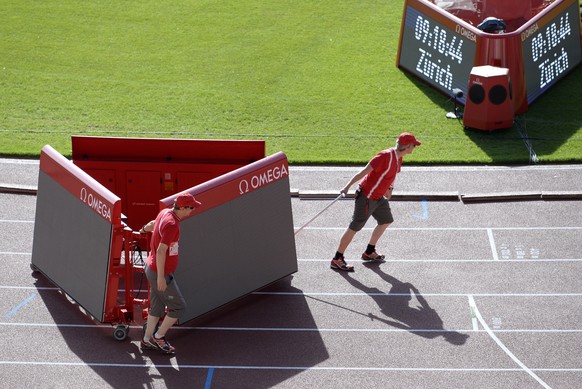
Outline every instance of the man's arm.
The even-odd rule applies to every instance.
[[[152,232],[154,227],[155,220],[152,220],[146,224],[141,228],[140,232]]]
[[[370,163],[368,163],[365,168],[352,177],[352,178],[340,192],[346,195],[349,189],[354,183],[358,182],[365,177],[368,173],[372,171],[373,169]]]
[[[165,243],[160,243],[156,251],[156,256],[157,278],[157,282],[158,290],[162,292],[166,290],[167,286],[165,278],[165,265],[166,255],[168,247]]]

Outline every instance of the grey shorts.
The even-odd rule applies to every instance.
[[[150,304],[149,313],[153,316],[160,317],[164,315],[166,307],[168,308],[167,316],[174,318],[179,319],[183,313],[186,307],[186,303],[172,274],[165,275],[167,286],[166,290],[163,292],[158,291],[157,286],[157,274],[147,266],[145,268],[145,273],[150,285]]]
[[[356,194],[354,211],[349,228],[354,231],[359,231],[363,228],[370,216],[373,216],[379,225],[384,224],[390,224],[394,221],[388,200],[384,197],[378,200],[373,200],[369,199],[358,191]]]

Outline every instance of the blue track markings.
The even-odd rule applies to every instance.
[[[36,297],[36,294],[33,294],[31,295],[19,304],[6,313],[5,313],[4,317],[7,318],[9,318],[16,314],[18,311],[31,301]]]
[[[428,220],[428,200],[424,199],[423,199],[421,205],[422,203],[422,207],[421,214],[419,215],[414,215],[414,217],[420,220]]]
[[[214,370],[214,368],[209,368],[204,389],[210,389],[211,387]]]

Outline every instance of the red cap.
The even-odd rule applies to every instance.
[[[181,208],[184,207],[198,207],[202,205],[200,202],[196,200],[192,194],[188,193],[183,193],[179,195],[178,195],[175,200],[175,207]]]
[[[398,138],[398,144],[402,146],[413,144],[417,146],[421,145],[421,142],[420,142],[416,139],[414,135],[408,132],[403,132],[405,133],[400,134]]]

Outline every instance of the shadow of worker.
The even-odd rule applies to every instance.
[[[385,317],[381,317],[371,313],[367,314],[370,318],[400,329],[406,330],[420,336],[431,339],[441,336],[448,342],[454,345],[463,345],[469,336],[455,331],[445,330],[443,321],[437,312],[433,309],[415,286],[407,282],[403,282],[392,276],[382,271],[378,263],[364,263],[364,265],[380,276],[383,280],[393,285],[388,293],[383,292],[377,288],[366,286],[346,273],[342,273],[348,282],[372,297]],[[418,302],[420,306],[410,306],[413,296]]]

